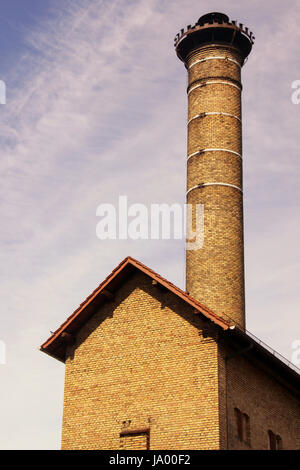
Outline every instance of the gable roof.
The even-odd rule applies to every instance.
[[[142,272],[190,305],[195,309],[195,313],[201,314],[224,330],[230,329],[230,323],[226,321],[217,315],[188,294],[164,278],[142,263],[131,257],[126,257],[107,277],[79,306],[66,320],[42,345],[40,350],[48,354],[61,361],[65,362],[66,337],[69,335],[74,335],[90,317],[97,307],[106,301],[109,295],[114,293],[135,270]]]
[[[258,363],[276,378],[276,380],[285,384],[298,396],[300,395],[300,378],[299,369],[284,358],[278,358],[276,351],[271,350],[257,338],[237,325],[222,318],[181,289],[170,282],[139,261],[131,257],[126,257],[106,278],[80,305],[52,335],[41,345],[40,350],[65,363],[65,354],[68,342],[76,333],[88,320],[93,314],[97,308],[111,297],[126,280],[129,276],[135,272],[142,272],[194,308],[194,312],[201,315],[216,325],[225,336],[227,341],[232,344],[236,352],[232,356],[243,354],[247,355],[250,359]]]

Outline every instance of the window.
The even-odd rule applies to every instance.
[[[282,440],[281,436],[277,435],[276,434],[276,438],[277,450],[282,450]]]
[[[250,420],[249,416],[245,413],[243,413],[237,408],[234,409],[235,414],[237,430],[238,439],[242,442],[249,446],[251,445],[250,424]]]
[[[268,431],[269,445],[269,449],[272,450],[282,450],[282,439],[280,435],[277,435],[270,430]]]
[[[123,430],[120,434],[120,450],[150,450],[150,433],[149,429],[132,430],[126,429],[128,430]]]
[[[238,437],[240,441],[243,441],[243,430],[242,419],[242,415],[241,411],[237,408],[234,409],[236,419],[237,431]]]

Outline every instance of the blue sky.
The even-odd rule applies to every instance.
[[[292,357],[291,343],[299,337],[299,285],[300,269],[298,242],[300,236],[299,213],[299,141],[300,107],[291,103],[291,83],[300,78],[299,41],[300,4],[296,1],[262,3],[258,1],[134,0],[130,1],[112,0],[51,1],[15,0],[1,3],[1,61],[0,78],[7,84],[7,104],[0,107],[0,162],[2,179],[1,190],[1,282],[2,314],[0,322],[0,337],[7,345],[7,365],[0,365],[1,383],[1,449],[59,448],[63,392],[64,365],[37,351],[39,346],[125,256],[130,255],[140,260],[179,286],[184,288],[184,246],[179,241],[99,241],[96,236],[96,209],[101,202],[116,203],[119,195],[127,195],[129,203],[184,202],[186,153],[186,71],[176,57],[173,48],[173,38],[178,31],[208,11],[222,11],[247,25],[255,33],[256,41],[253,51],[243,70],[243,130],[247,328],[287,357]]]
[[[51,14],[52,7],[50,6],[57,2],[45,0],[42,1],[38,0],[11,0],[9,1],[1,0],[1,18],[0,39],[2,46],[1,54],[2,72],[2,77],[9,72],[10,67],[13,67],[17,57],[20,57],[24,52],[24,35],[26,35],[30,29],[37,27],[37,26],[43,18]]]

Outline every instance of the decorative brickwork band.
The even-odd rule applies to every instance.
[[[229,61],[234,63],[240,67],[241,67],[241,64],[237,61],[231,58],[227,57],[221,57],[218,56],[214,57],[209,57],[202,59],[198,60],[194,62],[188,66],[188,70],[190,70],[193,66],[202,62],[204,62],[208,60],[224,60]]]
[[[202,183],[195,186],[191,188],[187,191],[186,196],[192,191],[196,189],[200,189],[207,186],[215,186],[213,185],[220,186],[225,186],[230,187],[236,189],[242,193],[243,192],[242,189],[235,185],[227,183],[216,182],[213,182],[209,183]]]
[[[202,149],[196,152],[195,152],[187,157],[187,161],[194,156],[199,155],[201,155],[208,152],[216,152],[214,151],[230,153],[242,159],[242,155],[239,153],[235,151],[229,149],[221,148],[205,148],[207,149]]]
[[[198,88],[205,87],[203,86],[214,84],[223,84],[231,86],[236,88],[241,91],[242,87],[241,86],[229,81],[215,80],[213,81],[206,81],[200,84],[195,85],[190,88],[187,92],[188,95],[194,90]]]
[[[237,116],[229,113],[223,112],[205,112],[194,116],[190,119],[188,121],[188,125],[192,121],[199,118],[203,118],[209,115],[222,115],[234,118],[241,122],[241,119]]]

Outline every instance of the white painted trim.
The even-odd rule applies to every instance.
[[[189,155],[188,154],[187,161],[192,157],[201,153],[200,149],[199,151],[193,153]]]
[[[200,84],[194,86],[190,88],[187,94],[189,95],[191,92],[197,88],[202,87],[205,85],[214,84],[226,84],[230,86],[232,86],[236,88],[240,91],[241,91],[241,87],[240,87],[237,85],[228,81],[224,81],[218,80],[220,81],[214,80],[216,81],[210,81],[204,82]]]
[[[221,56],[212,56],[214,57],[209,57],[202,59],[200,59],[192,63],[188,68],[189,71],[194,65],[195,65],[202,62],[209,60],[217,59],[222,60],[227,60],[232,62],[239,66],[241,69],[241,64],[235,60],[227,57]]]
[[[235,118],[236,119],[240,122],[241,122],[241,119],[239,117],[229,113],[223,112],[204,112],[189,119],[187,124],[189,125],[192,120],[193,122],[193,120],[201,117],[202,118],[208,115],[223,115]]]
[[[242,189],[235,185],[234,185],[227,183],[214,182],[212,183],[203,183],[195,186],[191,188],[187,191],[186,196],[188,196],[188,195],[192,190],[196,189],[200,189],[203,187],[216,185],[219,186],[224,186],[231,187],[238,190],[242,193],[243,193]]]
[[[242,155],[237,152],[233,151],[233,150],[218,148],[205,148],[207,149],[202,149],[198,151],[193,153],[193,154],[188,155],[187,160],[188,161],[191,157],[196,155],[199,154],[199,155],[206,152],[215,151],[221,151],[231,153],[237,156],[242,159]]]

